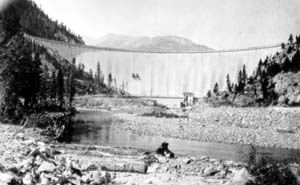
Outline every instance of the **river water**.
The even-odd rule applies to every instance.
[[[97,110],[82,110],[74,117],[74,121],[72,134],[70,137],[70,143],[74,143],[88,145],[95,145],[138,148],[149,150],[154,150],[164,141],[169,143],[170,150],[177,154],[200,157],[201,156],[208,156],[213,158],[237,161],[245,161],[248,159],[249,153],[254,149],[249,146],[245,145],[244,146],[227,144],[204,142],[167,138],[155,136],[140,136],[128,131],[119,131],[116,126],[112,118],[112,114],[108,112]],[[300,151],[297,150],[269,148],[255,147],[258,157],[266,156],[281,160],[296,161],[300,161]]]

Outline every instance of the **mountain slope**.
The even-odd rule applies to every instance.
[[[248,75],[245,64],[238,74],[238,79],[236,83],[231,83],[229,74],[226,79],[227,83],[227,91],[219,91],[219,87],[216,82],[213,91],[210,90],[207,94],[207,101],[216,106],[221,105],[242,106],[240,107],[251,106],[270,106],[268,105],[300,106],[300,90],[299,86],[300,82],[300,35],[295,37],[291,34],[287,43],[281,43],[281,50],[267,57],[263,61],[261,58],[252,76]]]
[[[61,41],[70,43],[85,44],[81,37],[76,35],[69,30],[66,26],[56,21],[51,20],[48,15],[31,0],[15,0],[2,12],[0,14],[0,23],[3,19],[7,19],[11,16],[5,12],[12,12],[20,17],[20,22],[22,29],[22,31],[26,33],[31,35],[48,39]]]
[[[101,47],[105,47],[122,49],[138,51],[155,52],[199,52],[212,51],[212,49],[206,46],[197,44],[188,39],[182,37],[174,36],[169,36],[147,37],[137,37],[113,34],[109,34],[99,39],[98,38],[98,42],[97,46]]]

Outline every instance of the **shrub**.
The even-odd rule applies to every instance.
[[[247,185],[298,185],[299,183],[297,179],[296,174],[291,171],[291,169],[288,164],[281,161],[275,160],[271,158],[265,157],[260,158],[262,159],[257,159],[257,154],[254,147],[253,146],[249,156],[248,165],[248,169],[250,173],[254,178],[254,179],[246,184]]]

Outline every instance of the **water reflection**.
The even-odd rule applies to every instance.
[[[252,149],[250,146],[244,145],[245,146],[216,143],[203,142],[166,138],[155,136],[141,136],[125,131],[117,131],[114,124],[110,113],[97,110],[83,110],[74,117],[74,121],[72,133],[70,140],[71,143],[75,143],[93,145],[93,144],[100,145],[119,146],[139,148],[150,150],[154,150],[164,141],[168,142],[171,150],[178,154],[196,156],[208,156],[219,159],[242,161],[246,161]],[[271,157],[279,160],[300,161],[300,154],[299,150],[254,147],[259,158],[265,156]]]

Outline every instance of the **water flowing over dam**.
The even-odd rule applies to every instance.
[[[213,88],[215,82],[218,82],[220,90],[224,90],[227,88],[226,79],[226,75],[229,74],[232,82],[236,82],[238,74],[244,64],[246,65],[247,73],[251,75],[257,66],[259,59],[263,59],[267,56],[273,55],[280,49],[279,45],[274,46],[234,50],[218,51],[198,53],[162,53],[140,52],[103,48],[99,48],[87,46],[68,44],[60,42],[43,39],[29,36],[36,42],[57,52],[63,57],[70,61],[75,57],[77,63],[83,63],[87,70],[91,69],[95,72],[97,68],[97,64],[99,61],[106,83],[108,82],[108,76],[111,72],[112,76],[116,81],[113,85],[119,88],[123,85],[126,91],[133,95],[142,96],[155,96],[182,97],[182,92],[193,92],[198,97],[204,96],[208,90]]]

